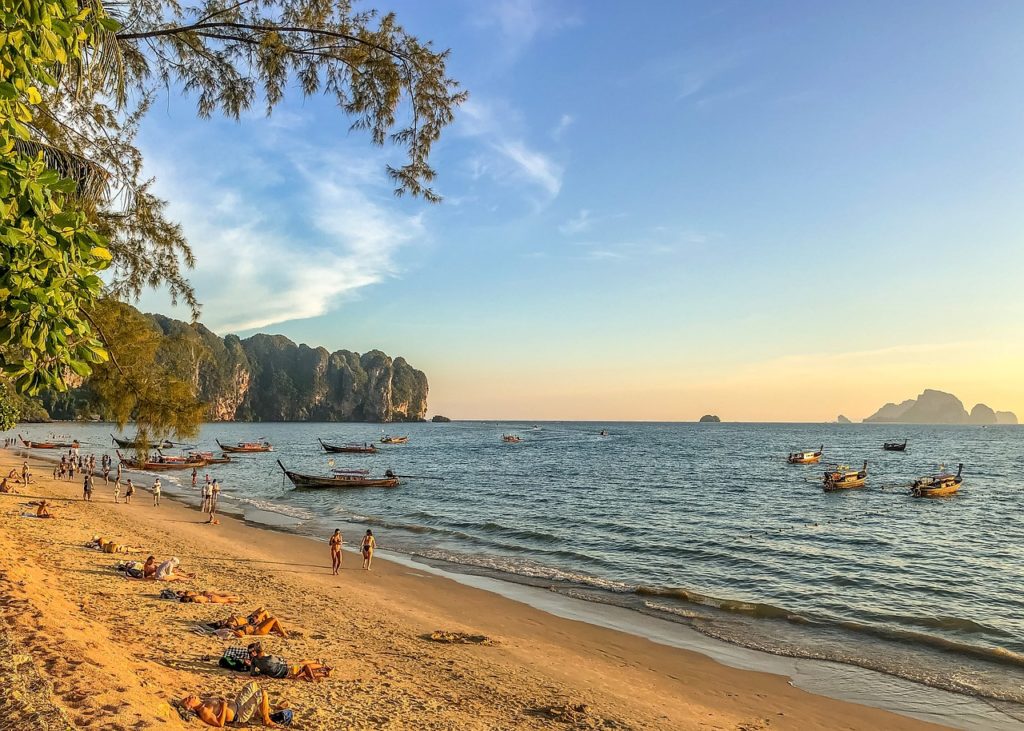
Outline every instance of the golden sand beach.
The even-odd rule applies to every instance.
[[[353,729],[728,729],[739,731],[778,729],[922,729],[939,727],[884,711],[813,695],[791,686],[786,677],[730,668],[695,652],[663,646],[629,634],[552,616],[525,604],[377,558],[371,572],[362,572],[358,555],[347,551],[340,576],[332,576],[326,534],[322,543],[226,518],[212,527],[198,511],[170,500],[155,508],[147,490],[137,490],[133,505],[114,504],[111,490],[99,482],[92,503],[82,502],[80,482],[54,482],[49,464],[33,461],[34,483],[0,499],[5,526],[0,537],[0,729],[206,729],[198,719],[183,720],[173,704],[188,693],[233,695],[251,678],[216,666],[225,647],[247,644],[247,639],[224,640],[194,632],[195,625],[264,607],[282,620],[293,636],[263,638],[267,650],[291,660],[323,659],[335,669],[332,677],[318,683],[258,678],[274,703],[295,709],[294,729],[325,731]],[[84,547],[95,534],[138,548],[132,559],[180,557],[183,569],[197,575],[172,587],[233,592],[244,597],[240,605],[183,604],[158,598],[167,584],[127,579],[111,568],[121,558]],[[449,644],[430,639],[439,630],[486,636],[485,643]],[[23,516],[38,497],[52,501],[52,520]],[[21,453],[0,450],[3,474],[23,463]],[[345,535],[347,545],[360,537]]]

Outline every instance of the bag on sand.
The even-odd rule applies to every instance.
[[[291,726],[293,719],[293,711],[290,709],[282,709],[271,714],[270,717],[273,722],[283,726]]]

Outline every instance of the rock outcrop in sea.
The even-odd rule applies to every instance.
[[[996,412],[986,404],[976,404],[969,413],[959,399],[951,394],[926,388],[916,399],[908,399],[898,404],[889,403],[880,408],[875,414],[864,419],[866,423],[954,424],[1018,424],[1016,415],[1009,411]]]
[[[699,420],[700,423],[720,423],[720,418],[716,415],[707,414],[702,416]]]
[[[842,424],[849,424],[854,423],[850,419],[845,416],[841,414],[837,418],[837,423]]]
[[[440,415],[434,415],[431,420],[432,422],[437,423],[448,423],[452,420],[448,417]]]

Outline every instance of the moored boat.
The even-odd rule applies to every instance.
[[[373,478],[359,471],[335,471],[330,475],[311,475],[290,471],[278,460],[279,465],[284,473],[296,488],[354,488],[377,487],[393,488],[399,485],[398,479],[389,469],[382,478]]]
[[[502,437],[503,442],[510,443],[517,443],[521,441],[521,439],[519,436],[512,434],[503,434]]]
[[[883,444],[883,449],[886,451],[898,451],[902,452],[906,450],[907,445],[907,441],[905,438],[902,443],[897,441],[888,441]]]
[[[193,452],[189,455],[199,458],[204,459],[207,465],[230,463],[232,461],[229,455],[225,453],[222,453],[221,457],[215,457],[213,452],[206,451],[204,452]]]
[[[76,440],[69,442],[50,442],[26,440],[19,434],[18,436],[27,448],[36,449],[63,449],[78,448],[80,443]]]
[[[160,455],[155,459],[148,458],[144,460],[122,456],[120,450],[116,452],[121,464],[130,469],[153,471],[160,471],[199,468],[205,466],[209,463],[204,459],[194,454],[185,457],[181,457]]]
[[[380,440],[382,444],[404,444],[408,442],[409,438],[408,436],[394,436],[386,435]]]
[[[123,449],[136,449],[140,447],[147,449],[151,449],[172,448],[174,446],[169,440],[163,440],[158,442],[142,441],[138,434],[131,439],[124,439],[116,437],[111,433],[111,440],[119,447]]]
[[[943,497],[955,494],[962,487],[962,472],[963,464],[959,463],[956,474],[947,473],[944,469],[936,474],[924,476],[915,480],[911,487],[911,494],[915,497]]]
[[[820,462],[823,452],[823,445],[821,445],[817,451],[809,451],[790,453],[787,457],[787,462],[791,464],[810,464]]]
[[[865,461],[861,470],[856,470],[844,465],[836,465],[825,471],[823,483],[823,487],[826,492],[864,487],[868,474],[867,461]]]
[[[222,451],[226,453],[250,453],[267,452],[272,451],[272,446],[268,441],[256,442],[239,442],[235,445],[225,445],[219,442],[219,440],[215,440]]]
[[[325,451],[333,453],[347,453],[372,454],[378,451],[376,447],[372,444],[365,443],[361,444],[350,444],[334,445],[323,442],[323,440],[318,438],[319,443]]]

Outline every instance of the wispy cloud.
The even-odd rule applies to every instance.
[[[496,30],[501,40],[501,53],[508,60],[514,59],[532,42],[540,36],[554,33],[566,28],[578,25],[581,21],[578,11],[566,2],[543,2],[539,0],[489,0],[485,2],[474,2],[471,6],[473,10],[471,21],[476,28]]]
[[[299,155],[277,154],[274,165],[287,171],[290,195],[285,200],[240,175],[227,164],[214,178],[205,177],[207,171],[198,160],[167,160],[158,154],[146,157],[157,178],[157,192],[170,200],[169,214],[181,223],[199,262],[191,278],[204,307],[203,323],[218,332],[243,331],[324,314],[365,288],[399,273],[396,254],[400,249],[427,237],[421,217],[397,212],[389,200],[359,179],[372,168],[382,189],[387,187],[379,166],[320,155]]]
[[[551,135],[555,140],[560,140],[565,131],[574,124],[575,119],[571,114],[564,113],[561,116],[557,124],[552,130]]]
[[[484,102],[474,98],[465,104],[458,130],[465,136],[480,139],[485,149],[470,158],[470,173],[474,180],[488,175],[499,182],[515,181],[540,190],[543,194],[543,202],[547,202],[556,197],[561,190],[564,168],[547,154],[530,146],[520,136],[509,130],[517,123],[519,115],[500,102]]]
[[[559,226],[559,231],[564,235],[575,235],[586,231],[591,227],[593,220],[591,217],[591,212],[587,209],[581,209],[577,215],[567,220]]]

